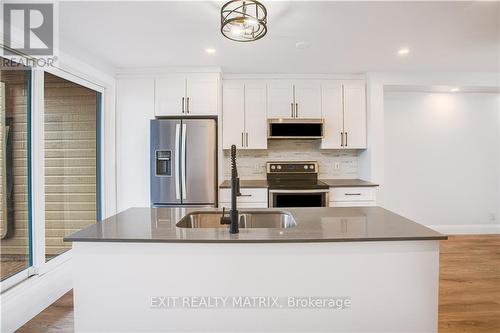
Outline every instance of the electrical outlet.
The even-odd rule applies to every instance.
[[[335,162],[334,164],[334,168],[335,170],[339,170],[340,168],[340,162]]]

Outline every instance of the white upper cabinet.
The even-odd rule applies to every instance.
[[[342,82],[338,81],[326,81],[322,83],[322,112],[324,120],[324,139],[323,137],[321,148],[326,149],[362,149],[366,148],[367,135],[366,120],[366,83],[362,79]]]
[[[245,84],[245,134],[245,148],[250,149],[267,149],[267,98],[266,83],[259,81],[247,81]]]
[[[294,107],[293,82],[285,80],[275,80],[267,82],[267,102],[268,118],[293,118],[294,114]]]
[[[156,79],[155,84],[155,116],[177,116],[200,115],[218,115],[218,83],[219,78],[218,74],[199,74],[175,75]]]
[[[353,81],[344,83],[344,147],[353,149],[362,148],[366,148],[367,142],[366,134],[367,130],[366,125],[367,118],[366,111],[366,86],[365,81]]]
[[[341,80],[327,79],[323,80],[307,79],[274,79],[262,80],[253,78],[249,79],[234,79],[224,80],[223,97],[223,148],[228,150],[233,143],[240,149],[267,149],[268,123],[267,118],[308,119],[323,119],[323,137],[321,141],[321,149],[365,149],[367,145],[367,128],[366,81],[361,79],[347,80]],[[187,80],[187,89],[189,92],[189,80]]]
[[[343,87],[341,81],[325,81],[322,85],[322,114],[324,119],[323,132],[324,137],[321,144],[321,148],[326,149],[337,149],[342,148],[343,124],[344,119],[343,112]]]
[[[218,75],[210,74],[193,74],[187,76],[186,95],[186,110],[188,115],[218,115]]]
[[[239,149],[267,149],[267,133],[266,84],[265,82],[249,80],[248,81],[232,80],[226,80],[223,84],[223,149],[229,149],[234,144]]]
[[[320,82],[308,80],[299,81],[279,80],[273,80],[268,83],[268,118],[321,118],[321,86]]]
[[[223,149],[229,149],[234,144],[238,149],[242,149],[244,145],[245,121],[245,114],[244,105],[245,101],[244,90],[244,82],[240,81],[224,81],[223,86],[223,123],[222,128],[223,134]]]
[[[298,81],[294,83],[295,118],[321,118],[322,114],[321,105],[321,86],[320,82],[314,81],[305,80],[302,82]]]
[[[184,115],[185,103],[186,79],[184,75],[173,75],[166,78],[160,78],[155,80],[155,116],[169,116]]]

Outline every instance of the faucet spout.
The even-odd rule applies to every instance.
[[[235,233],[239,233],[239,229],[238,222],[239,214],[237,208],[237,196],[241,196],[240,189],[240,184],[237,170],[236,153],[236,146],[232,144],[231,149],[231,201],[230,218],[231,222],[230,225],[229,232],[233,234]]]

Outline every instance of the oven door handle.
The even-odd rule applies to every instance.
[[[281,190],[269,190],[269,193],[283,193],[287,194],[294,193],[329,193],[329,190],[327,189],[306,190],[283,190],[279,189]]]

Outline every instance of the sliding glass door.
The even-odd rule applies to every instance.
[[[44,122],[45,140],[45,252],[47,261],[71,248],[71,243],[63,243],[63,237],[96,222],[99,213],[98,204],[98,184],[99,172],[98,141],[100,122],[100,93],[96,91],[49,73],[44,74],[44,105],[45,113]]]
[[[0,68],[0,233],[1,237],[0,244],[0,269],[1,281],[29,268],[32,263],[32,255],[31,246],[32,242],[30,205],[30,146],[31,72],[30,68],[20,66],[13,68]]]
[[[20,65],[8,67],[3,60],[0,69],[0,262],[0,293],[33,275],[42,275],[71,258],[71,253],[66,253],[72,245],[63,241],[64,237],[100,220],[100,174],[101,156],[100,141],[102,87],[57,68],[39,69],[34,70]]]

